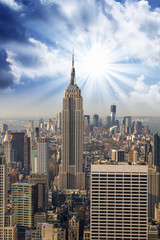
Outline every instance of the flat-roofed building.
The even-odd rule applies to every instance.
[[[90,222],[91,240],[95,239],[96,240],[106,239],[113,240],[117,239],[126,240],[148,240],[148,171],[148,165],[134,164],[133,165],[126,163],[122,162],[118,163],[107,163],[97,162],[96,164],[91,165],[91,199]]]

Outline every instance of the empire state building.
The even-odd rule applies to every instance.
[[[68,189],[80,189],[85,188],[85,174],[83,171],[83,99],[81,95],[81,91],[75,82],[74,54],[72,56],[72,61],[71,78],[70,83],[65,91],[65,95],[63,99],[62,122],[62,164],[60,168],[59,181],[59,190]]]

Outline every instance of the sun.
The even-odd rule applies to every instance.
[[[91,79],[99,79],[105,75],[107,68],[109,64],[108,53],[105,47],[100,44],[97,43],[92,46],[91,47],[86,53],[83,63],[83,69],[88,75]]]

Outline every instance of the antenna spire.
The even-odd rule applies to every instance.
[[[75,74],[74,61],[74,50],[73,48],[72,55],[72,65],[71,74],[71,78],[70,85],[75,85]]]

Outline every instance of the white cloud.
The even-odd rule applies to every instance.
[[[15,10],[18,10],[22,7],[13,0],[0,0],[0,3],[2,3],[7,5],[11,8]]]

